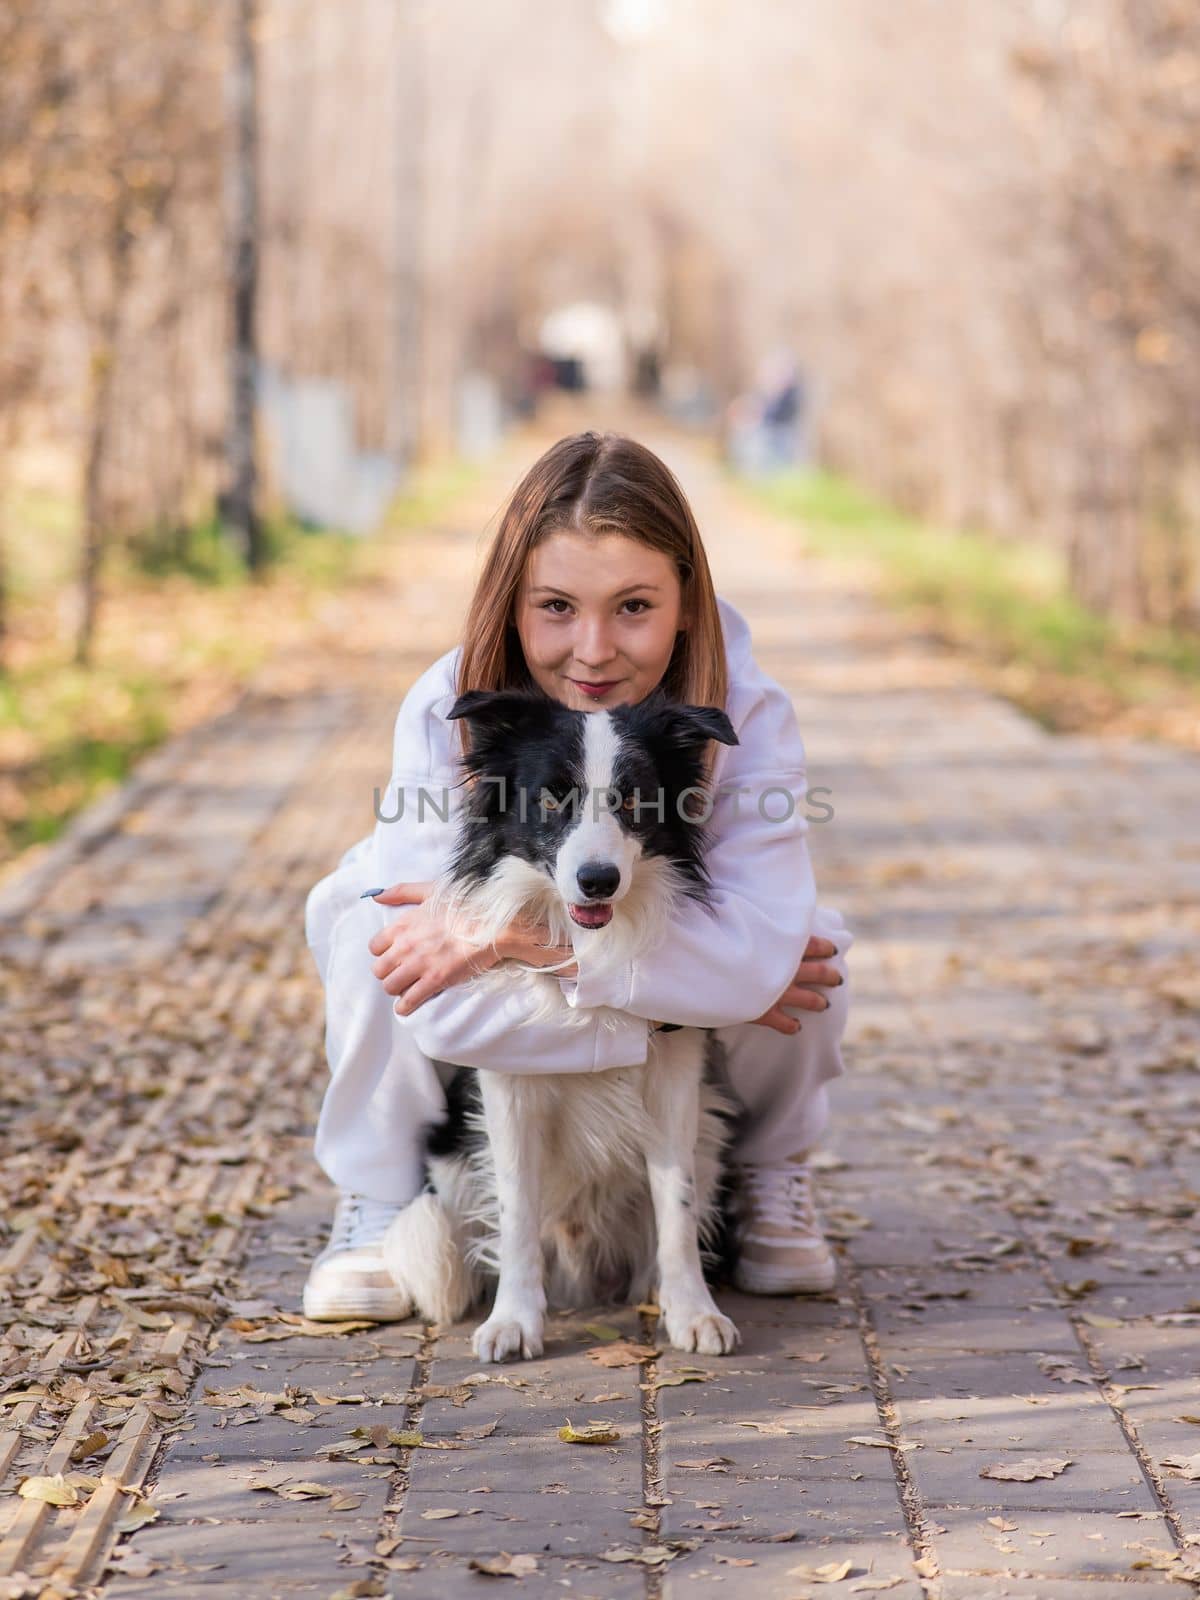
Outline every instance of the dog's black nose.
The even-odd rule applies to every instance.
[[[601,861],[594,861],[583,864],[577,872],[577,880],[582,893],[590,899],[608,899],[614,894],[620,884],[620,870],[615,864]]]

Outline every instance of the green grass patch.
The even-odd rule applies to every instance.
[[[1034,541],[1001,539],[971,530],[949,531],[900,512],[833,473],[792,469],[759,480],[738,477],[739,484],[770,508],[802,524],[810,548],[821,557],[867,559],[876,570],[883,599],[914,614],[949,642],[1000,662],[1018,661],[1045,672],[1099,684],[1125,704],[1136,704],[1160,691],[1163,673],[1193,688],[1200,679],[1200,639],[1170,630],[1121,626],[1083,607],[1069,592],[1065,562],[1058,552]]]
[[[481,474],[483,464],[452,460],[416,472],[389,509],[378,533],[368,536],[306,526],[295,519],[271,518],[265,528],[270,561],[262,580],[254,581],[214,515],[182,530],[150,529],[114,542],[105,557],[101,621],[94,663],[89,669],[74,665],[70,622],[80,543],[78,502],[45,490],[15,489],[7,497],[4,516],[13,633],[6,672],[0,672],[0,868],[28,847],[53,840],[76,812],[126,779],[140,756],[244,682],[285,637],[302,630],[321,594],[376,580],[394,566],[396,543],[446,514]]]

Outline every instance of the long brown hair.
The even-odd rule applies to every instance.
[[[531,551],[546,537],[565,528],[598,535],[620,533],[673,559],[682,585],[682,616],[688,624],[677,636],[674,651],[659,687],[677,702],[727,709],[728,680],[725,647],[714,587],[697,523],[680,484],[660,458],[633,439],[619,433],[587,431],[561,438],[534,463],[511,494],[488,552],[467,613],[456,683],[457,692],[533,687],[514,620],[515,603]],[[465,718],[457,721],[463,740],[470,738]]]

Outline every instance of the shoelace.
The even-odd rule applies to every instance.
[[[382,1239],[401,1207],[393,1203],[377,1202],[364,1196],[349,1194],[340,1197],[336,1209],[329,1248],[333,1250],[355,1249],[376,1244]]]
[[[744,1196],[751,1205],[758,1220],[787,1229],[811,1229],[817,1226],[811,1190],[809,1170],[805,1165],[763,1168],[743,1168],[741,1174]]]

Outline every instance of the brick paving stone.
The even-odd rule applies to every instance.
[[[864,1579],[898,1577],[901,1583],[882,1592],[899,1600],[919,1600],[924,1593],[916,1579],[908,1551],[901,1541],[862,1537],[851,1542],[834,1539],[829,1542],[807,1542],[773,1546],[734,1540],[690,1554],[668,1566],[663,1589],[664,1600],[681,1600],[706,1594],[736,1596],[736,1600],[778,1600],[797,1593],[840,1594]],[[851,1572],[840,1582],[806,1580],[802,1574],[840,1564],[850,1560]]]
[[[878,1323],[880,1339],[890,1359],[906,1362],[917,1352],[956,1354],[966,1352],[989,1354],[1033,1350],[1079,1355],[1078,1341],[1070,1325],[1049,1312],[1007,1311],[999,1307],[960,1308],[955,1315],[928,1314],[905,1320],[885,1315]]]
[[[945,1571],[1033,1573],[1052,1575],[1066,1571],[1079,1575],[1129,1577],[1137,1553],[1128,1547],[1141,1541],[1162,1549],[1170,1546],[1170,1533],[1162,1514],[1146,1513],[1134,1519],[1099,1511],[1022,1511],[1005,1514],[941,1510],[935,1515],[943,1528],[936,1539],[940,1562]]]
[[[1046,1509],[1065,1508],[1148,1511],[1158,1509],[1134,1457],[1076,1452],[1066,1440],[1050,1455],[1056,1459],[1072,1458],[1072,1465],[1056,1477],[1025,1482],[980,1477],[980,1470],[997,1463],[1007,1466],[1023,1459],[1021,1453],[962,1447],[950,1454],[927,1450],[910,1452],[908,1462],[924,1501],[932,1505],[989,1507],[999,1511],[1013,1508]],[[1039,1452],[1031,1452],[1031,1459],[1038,1459]]]
[[[728,1530],[714,1525],[751,1518],[761,1536],[768,1537],[794,1533],[805,1539],[854,1536],[904,1539],[907,1530],[895,1483],[880,1477],[858,1479],[818,1477],[802,1469],[789,1475],[718,1467],[703,1470],[676,1468],[663,1483],[672,1504],[663,1511],[663,1531],[677,1537],[692,1537],[698,1522],[702,1531],[718,1538],[730,1532],[744,1536],[744,1527]],[[708,1511],[696,1503],[716,1502],[720,1509]],[[706,1460],[700,1456],[683,1460]]]
[[[208,1522],[155,1524],[137,1532],[136,1556],[154,1563],[159,1569],[144,1579],[113,1580],[110,1591],[134,1593],[143,1600],[162,1591],[178,1594],[201,1588],[208,1599],[217,1592],[229,1595],[282,1593],[301,1585],[318,1587],[327,1595],[359,1574],[339,1562],[344,1550],[320,1520],[290,1519],[274,1522],[224,1521],[218,1526]],[[343,1538],[350,1530],[338,1530]]]
[[[1040,1348],[1024,1351],[938,1354],[914,1351],[909,1356],[898,1356],[890,1342],[884,1350],[885,1361],[893,1371],[892,1391],[899,1403],[906,1399],[988,1397],[1019,1400],[1027,1395],[1060,1401],[1065,1387],[1038,1364],[1039,1355],[1048,1354],[1065,1360],[1082,1375],[1087,1376],[1086,1360],[1078,1350],[1042,1352]]]
[[[860,1269],[859,1278],[863,1294],[878,1328],[884,1329],[876,1307],[890,1308],[895,1312],[914,1306],[921,1318],[935,1318],[940,1315],[953,1316],[955,1309],[965,1312],[996,1307],[1017,1312],[1059,1305],[1043,1278],[1029,1267],[997,1264],[991,1268],[970,1273],[942,1272],[927,1265],[920,1270],[896,1271],[872,1267]]]
[[[430,1541],[429,1549],[466,1553],[508,1551],[601,1557],[607,1549],[641,1542],[641,1531],[631,1524],[631,1517],[642,1512],[640,1487],[634,1492],[570,1492],[565,1486],[519,1491],[503,1488],[487,1494],[470,1493],[464,1484],[458,1488],[425,1485],[408,1489],[399,1530],[407,1543]],[[455,1518],[428,1518],[427,1513],[455,1510]],[[522,1483],[534,1481],[522,1474],[511,1481]]]
[[[572,1600],[642,1600],[645,1593],[645,1568],[631,1564],[620,1564],[583,1558],[559,1558],[539,1554],[539,1571],[510,1585],[521,1600],[561,1600],[565,1594]],[[502,1580],[488,1579],[469,1569],[469,1556],[450,1558],[429,1558],[418,1571],[388,1574],[387,1595],[395,1600],[477,1600],[498,1583],[502,1595],[508,1592]],[[479,1551],[485,1557],[495,1552]],[[630,1541],[628,1548],[638,1548]]]
[[[1063,1577],[1052,1579],[1043,1577],[1024,1579],[1007,1576],[982,1578],[976,1575],[950,1574],[940,1581],[941,1600],[1177,1600],[1183,1592],[1177,1584],[1144,1581],[1130,1582]]]
[[[1044,1405],[1030,1405],[1027,1400],[1011,1397],[951,1401],[945,1399],[897,1400],[902,1432],[928,1450],[954,1450],[966,1446],[1013,1452],[1019,1455],[1051,1453],[1068,1440],[1072,1449],[1094,1453],[1107,1450],[1126,1453],[1129,1445],[1115,1414],[1098,1394],[1074,1385]]]
[[[388,1499],[389,1475],[387,1468],[350,1461],[331,1461],[317,1456],[300,1460],[230,1461],[214,1471],[206,1463],[175,1463],[169,1457],[156,1482],[151,1502],[162,1507],[162,1525],[193,1522],[204,1517],[239,1521],[320,1523],[336,1531],[353,1522],[377,1521]],[[290,1499],[278,1494],[252,1488],[252,1484],[267,1477],[294,1483],[311,1482],[333,1490],[335,1495],[359,1499],[359,1506],[334,1512],[331,1499]]]

